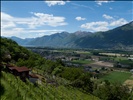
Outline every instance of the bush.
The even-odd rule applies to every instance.
[[[126,86],[122,86],[124,85],[116,83],[114,84],[110,84],[109,81],[105,81],[105,84],[99,85],[93,92],[93,94],[103,100],[130,100],[128,99],[131,95],[129,92],[129,88]]]

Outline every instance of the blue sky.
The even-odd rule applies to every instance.
[[[59,32],[66,31],[72,33],[76,31],[88,31],[93,32],[102,31],[106,31],[125,24],[133,20],[133,2],[131,1],[1,1],[1,35],[6,37],[15,36],[22,38],[31,38],[40,37],[46,35],[50,35]]]

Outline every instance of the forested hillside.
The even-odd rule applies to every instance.
[[[5,38],[1,38],[1,57],[2,61],[0,62],[5,63],[9,63],[14,64],[20,66],[27,66],[29,68],[38,68],[42,67],[42,66],[44,63],[48,66],[46,67],[53,66],[57,66],[58,64],[58,63],[47,60],[46,60],[39,55],[32,52],[21,46],[20,46],[14,41],[10,39]]]

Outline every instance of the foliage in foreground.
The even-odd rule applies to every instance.
[[[12,74],[8,73],[2,72],[3,78],[2,76],[1,83],[4,87],[5,91],[3,95],[1,96],[1,100],[99,100],[98,98],[90,94],[83,93],[77,89],[76,88],[60,86],[53,86],[45,83],[45,84],[35,86],[31,83],[28,81],[25,83],[21,81],[18,77],[15,78]]]
[[[106,80],[105,79],[105,83],[101,85],[98,86],[93,92],[93,94],[103,100],[133,100],[132,98],[133,98],[132,94],[130,93],[129,92],[129,88],[126,86],[122,86],[124,85],[116,83],[114,84],[110,84],[110,82]]]

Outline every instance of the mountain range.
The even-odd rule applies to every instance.
[[[20,45],[26,46],[43,47],[54,47],[71,48],[93,48],[97,49],[102,48],[119,48],[132,47],[133,45],[133,21],[129,23],[119,27],[113,29],[105,32],[95,32],[95,33],[83,31],[77,31],[73,33],[64,32],[52,34],[53,35],[49,35],[36,38],[29,38],[23,39],[16,37],[10,37],[11,39],[15,41]]]

